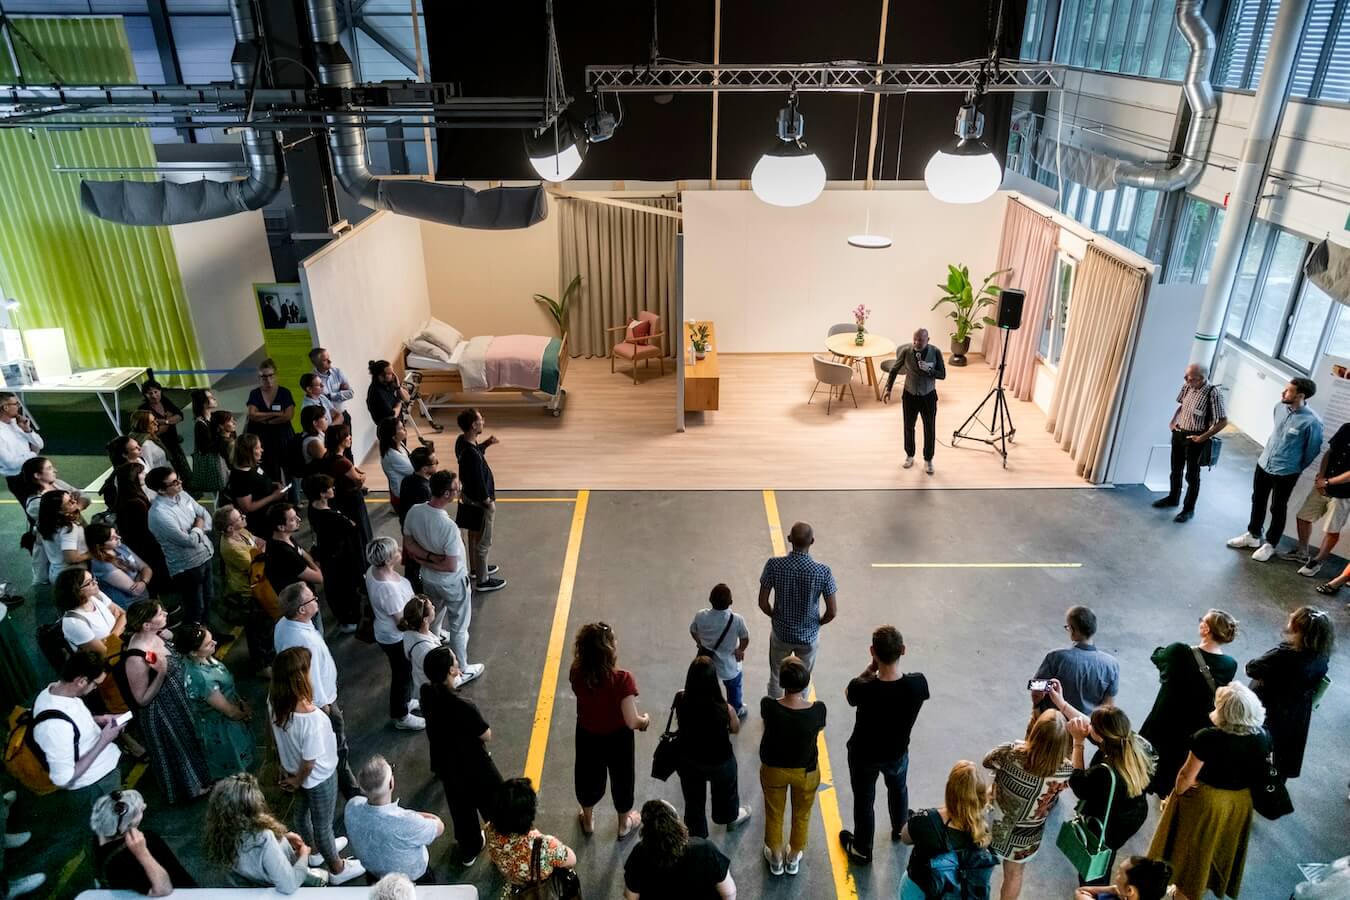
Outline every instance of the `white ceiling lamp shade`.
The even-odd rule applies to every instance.
[[[938,150],[929,161],[925,169],[924,179],[929,192],[936,198],[944,202],[958,204],[980,203],[993,195],[1002,184],[1003,170],[997,159],[986,145],[979,140],[983,127],[984,117],[976,108],[974,99],[968,99],[958,113],[955,132],[958,140],[950,146]]]
[[[797,110],[796,94],[792,94],[786,107],[779,111],[777,123],[778,141],[757,162],[752,172],[751,185],[756,196],[764,202],[778,207],[795,207],[809,204],[819,197],[825,187],[826,177],[824,166],[814,152],[810,151],[802,138],[804,131],[804,118]]]
[[[586,137],[570,118],[564,114],[559,116],[553,125],[536,135],[526,132],[525,140],[527,155],[531,165],[539,176],[546,181],[556,183],[568,180],[577,172],[583,161],[588,145]]]
[[[885,249],[892,246],[892,241],[890,237],[872,232],[870,228],[870,210],[868,210],[865,227],[862,233],[851,235],[847,238],[847,243],[851,246],[862,249]]]

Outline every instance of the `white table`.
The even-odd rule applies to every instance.
[[[175,889],[171,897],[189,900],[281,900],[288,897],[297,900],[368,900],[370,888],[363,883],[359,886],[301,888],[291,895],[284,894],[272,888],[215,888]],[[475,886],[462,885],[416,885],[417,900],[478,900],[479,895]],[[144,895],[127,890],[86,890],[78,895],[76,900],[144,900]]]
[[[83,370],[64,377],[11,388],[26,402],[27,394],[92,393],[98,398],[116,433],[120,434],[124,431],[121,421],[120,394],[121,390],[145,377],[146,369],[134,367],[107,368]]]

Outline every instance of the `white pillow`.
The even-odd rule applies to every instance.
[[[464,340],[463,334],[453,327],[432,317],[423,327],[422,331],[415,337],[440,347],[447,354],[452,353],[457,345]]]
[[[439,346],[435,344],[420,338],[413,338],[406,343],[407,349],[414,354],[451,363],[450,354]]]

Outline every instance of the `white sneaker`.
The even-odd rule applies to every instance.
[[[908,455],[901,467],[907,469],[913,467],[914,463],[914,457]]]
[[[308,860],[310,868],[322,868],[325,864],[324,856],[320,853],[316,852],[312,852]],[[348,846],[348,839],[344,836],[335,837],[335,844],[338,854]]]
[[[415,716],[420,716],[421,712],[420,703],[417,699],[413,699],[408,702],[407,713]]]
[[[1310,559],[1298,571],[1299,575],[1307,577],[1315,577],[1320,571],[1324,562]]]
[[[34,874],[11,880],[9,884],[9,890],[4,900],[12,900],[36,890],[46,882],[46,875],[41,873]]]
[[[798,875],[803,853],[801,851],[786,860],[784,866],[785,873],[792,876]]]
[[[1242,535],[1232,538],[1227,541],[1227,546],[1236,549],[1248,549],[1259,548],[1262,544],[1262,540],[1245,531]]]
[[[0,799],[2,799],[6,805],[10,805],[16,802],[17,798],[17,791],[13,790],[9,790],[0,795]]]
[[[729,832],[733,831],[750,819],[751,815],[751,809],[747,806],[743,806],[739,808],[737,817],[734,821],[726,825],[726,830]]]
[[[344,859],[345,864],[341,873],[329,873],[329,883],[335,886],[340,885],[357,878],[365,875],[366,871],[363,865],[358,859],[352,858]]]
[[[418,731],[425,730],[426,726],[425,719],[410,712],[400,719],[392,720],[395,728],[399,730],[412,731]]]
[[[931,461],[925,461],[925,469],[926,473],[930,476],[934,474],[934,469],[933,465]]]
[[[5,849],[16,849],[26,844],[31,838],[31,832],[6,833],[3,838],[3,844]]]
[[[767,846],[763,846],[763,854],[771,874],[776,875],[782,875],[784,871],[784,865],[782,861],[774,851]]]
[[[462,670],[457,687],[462,686],[471,682],[481,676],[485,668],[485,664],[480,663],[467,666]]]
[[[1264,562],[1269,560],[1274,556],[1276,551],[1273,545],[1269,543],[1263,543],[1252,553],[1252,560],[1259,562]]]

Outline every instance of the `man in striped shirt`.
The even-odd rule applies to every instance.
[[[1205,367],[1194,363],[1187,366],[1184,375],[1184,383],[1177,397],[1178,407],[1171,420],[1171,459],[1170,490],[1166,496],[1153,502],[1153,506],[1159,508],[1183,506],[1173,521],[1184,523],[1192,517],[1199,492],[1201,463],[1210,439],[1228,424],[1221,394],[1217,386],[1208,383]],[[1187,487],[1183,503],[1181,491],[1183,468]]]

